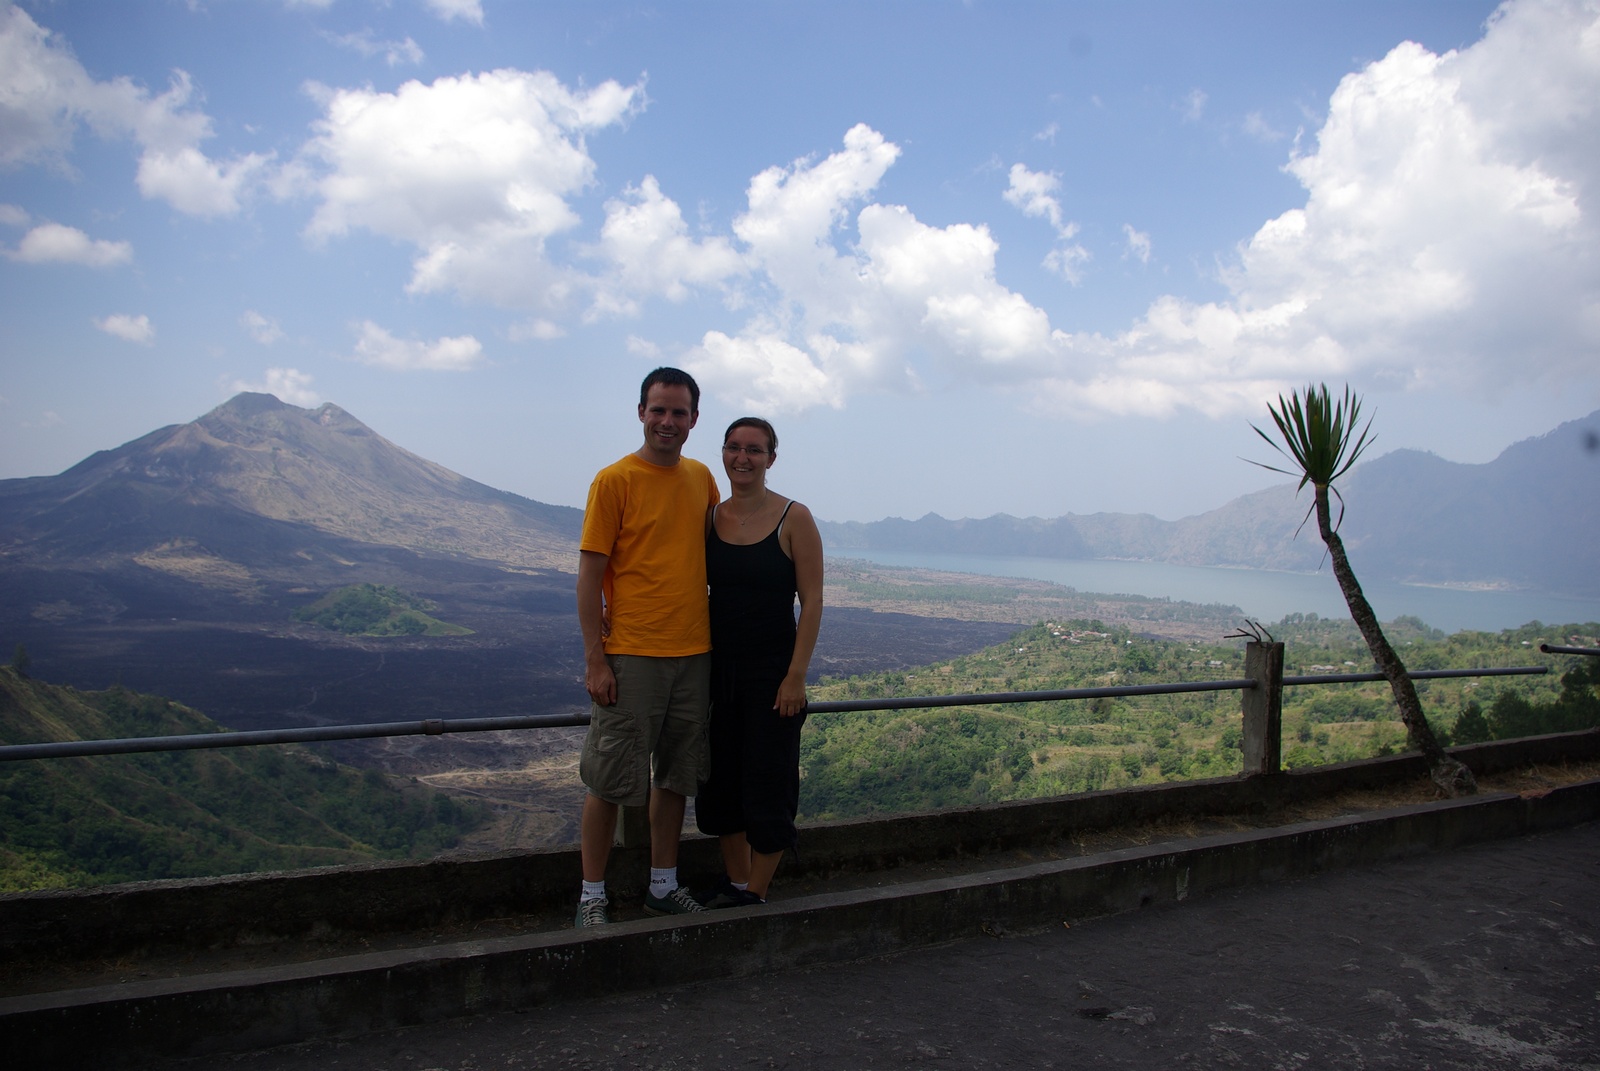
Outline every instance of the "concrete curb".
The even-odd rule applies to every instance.
[[[1499,794],[1241,834],[1230,834],[957,877],[804,897],[773,905],[683,918],[631,921],[588,932],[571,931],[352,956],[287,966],[0,999],[0,1034],[18,1066],[108,1066],[145,1059],[246,1051],[315,1038],[339,1036],[668,985],[745,976],[901,952],[989,931],[1024,930],[1215,893],[1222,890],[1578,824],[1600,817],[1600,781],[1588,781],[1534,796]]]

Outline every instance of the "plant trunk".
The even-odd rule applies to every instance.
[[[1432,780],[1449,797],[1475,794],[1478,789],[1471,771],[1444,752],[1427,721],[1414,685],[1402,661],[1389,642],[1350,565],[1340,537],[1332,526],[1328,487],[1317,485],[1315,489],[1315,505],[1320,535],[1328,549],[1334,573],[1351,614],[1378,667],[1389,683],[1406,730],[1410,747],[1421,752],[1429,767]]]

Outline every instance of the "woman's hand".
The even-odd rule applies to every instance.
[[[790,675],[785,677],[780,685],[774,707],[781,717],[791,717],[803,712],[807,704],[806,690],[803,678]]]

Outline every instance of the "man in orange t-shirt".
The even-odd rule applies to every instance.
[[[710,773],[705,733],[709,696],[710,635],[704,548],[706,514],[721,497],[708,467],[680,453],[698,417],[699,389],[692,377],[676,368],[657,368],[641,385],[639,417],[644,429],[643,447],[597,473],[589,491],[580,546],[577,603],[585,650],[585,684],[592,701],[591,722],[580,762],[580,777],[587,789],[579,830],[584,882],[575,922],[580,928],[610,921],[605,876],[620,806],[650,805],[651,877],[644,908],[651,914],[668,915],[704,910],[677,881],[676,866],[687,799]]]

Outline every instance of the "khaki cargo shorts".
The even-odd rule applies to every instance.
[[[710,653],[679,657],[607,655],[617,683],[617,702],[609,707],[591,704],[591,722],[580,759],[580,779],[592,795],[612,803],[627,806],[646,805],[653,777],[653,786],[692,797],[709,775],[708,729]]]

